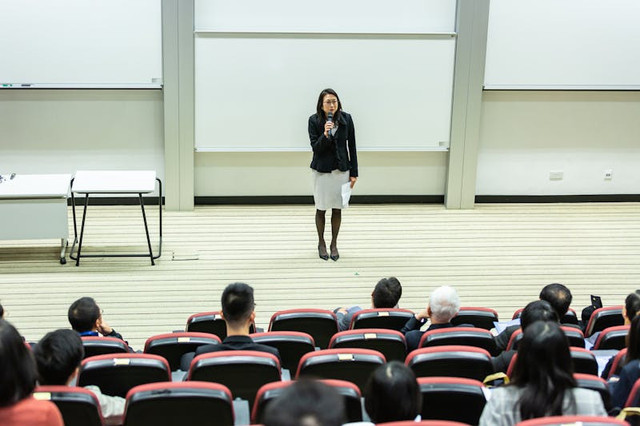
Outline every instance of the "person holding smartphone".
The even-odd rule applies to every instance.
[[[337,239],[341,223],[342,195],[342,185],[349,183],[351,188],[355,185],[358,175],[358,167],[354,124],[351,115],[342,110],[342,105],[337,93],[333,89],[327,88],[320,93],[316,107],[316,113],[309,117],[308,124],[308,131],[313,154],[310,167],[313,171],[314,181],[314,200],[316,211],[315,220],[318,236],[318,254],[321,259],[326,260],[330,257],[336,262],[339,257],[339,252],[337,246]],[[325,214],[328,209],[332,209],[331,224],[331,235],[330,252],[328,253],[324,237],[325,223]]]

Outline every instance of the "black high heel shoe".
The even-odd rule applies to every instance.
[[[331,253],[330,258],[334,261],[336,261],[340,258],[339,253],[336,246],[335,251],[333,250],[335,249],[331,249]]]
[[[329,256],[326,251],[326,246],[324,246],[318,245],[318,253],[320,258],[326,261],[329,259]]]

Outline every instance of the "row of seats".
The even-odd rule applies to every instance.
[[[194,358],[186,377],[186,381],[204,381],[224,384],[230,388],[234,396],[250,401],[254,399],[257,391],[263,384],[282,381],[280,362],[274,355],[265,352],[247,351],[225,351],[204,354]],[[110,354],[83,359],[78,378],[78,386],[97,385],[106,394],[124,397],[131,388],[140,384],[167,381],[171,381],[171,371],[166,358],[149,354]],[[481,382],[494,373],[490,354],[483,349],[465,346],[440,346],[429,348],[422,348],[412,352],[404,362],[418,377],[453,377],[471,379]],[[363,389],[371,373],[386,361],[383,354],[375,350],[342,348],[321,350],[307,353],[300,360],[291,377],[315,377],[348,381]],[[576,372],[590,375],[597,378],[597,362],[592,353],[582,348],[572,348],[571,352]],[[516,357],[514,356],[506,374],[510,376]]]
[[[182,425],[187,415],[190,425],[210,424],[212,418],[216,418],[218,424],[233,424],[235,415],[233,402],[234,396],[230,388],[222,384],[193,381],[183,382],[159,382],[135,386],[126,393],[126,407],[123,425],[148,424]],[[423,419],[449,420],[470,424],[477,424],[486,402],[484,385],[480,381],[469,379],[445,377],[418,378],[423,403],[421,413]],[[50,400],[57,404],[63,415],[66,426],[82,425],[87,426],[102,425],[103,421],[95,394],[82,388],[72,388],[64,386],[43,386],[36,389],[35,398]],[[348,422],[362,421],[361,390],[355,385],[347,381],[337,380],[322,380],[327,384],[331,385],[344,397]],[[266,407],[270,401],[279,396],[292,381],[276,381],[261,386],[257,391],[251,407],[251,423],[260,423]],[[575,374],[578,386],[599,392],[604,398],[608,398],[607,383],[602,379],[589,375]],[[626,406],[636,404],[640,391],[640,386],[635,386]]]

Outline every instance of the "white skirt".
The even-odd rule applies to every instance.
[[[342,200],[342,185],[349,182],[349,171],[342,172],[342,171],[336,169],[329,173],[322,173],[312,170],[314,177],[314,196],[315,208],[318,210],[341,209],[343,205]]]

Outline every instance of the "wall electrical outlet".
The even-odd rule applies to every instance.
[[[603,174],[604,180],[612,180],[612,173],[613,173],[612,169],[607,169],[606,171],[605,169]]]
[[[563,171],[550,171],[549,174],[549,180],[562,180],[564,175]]]

